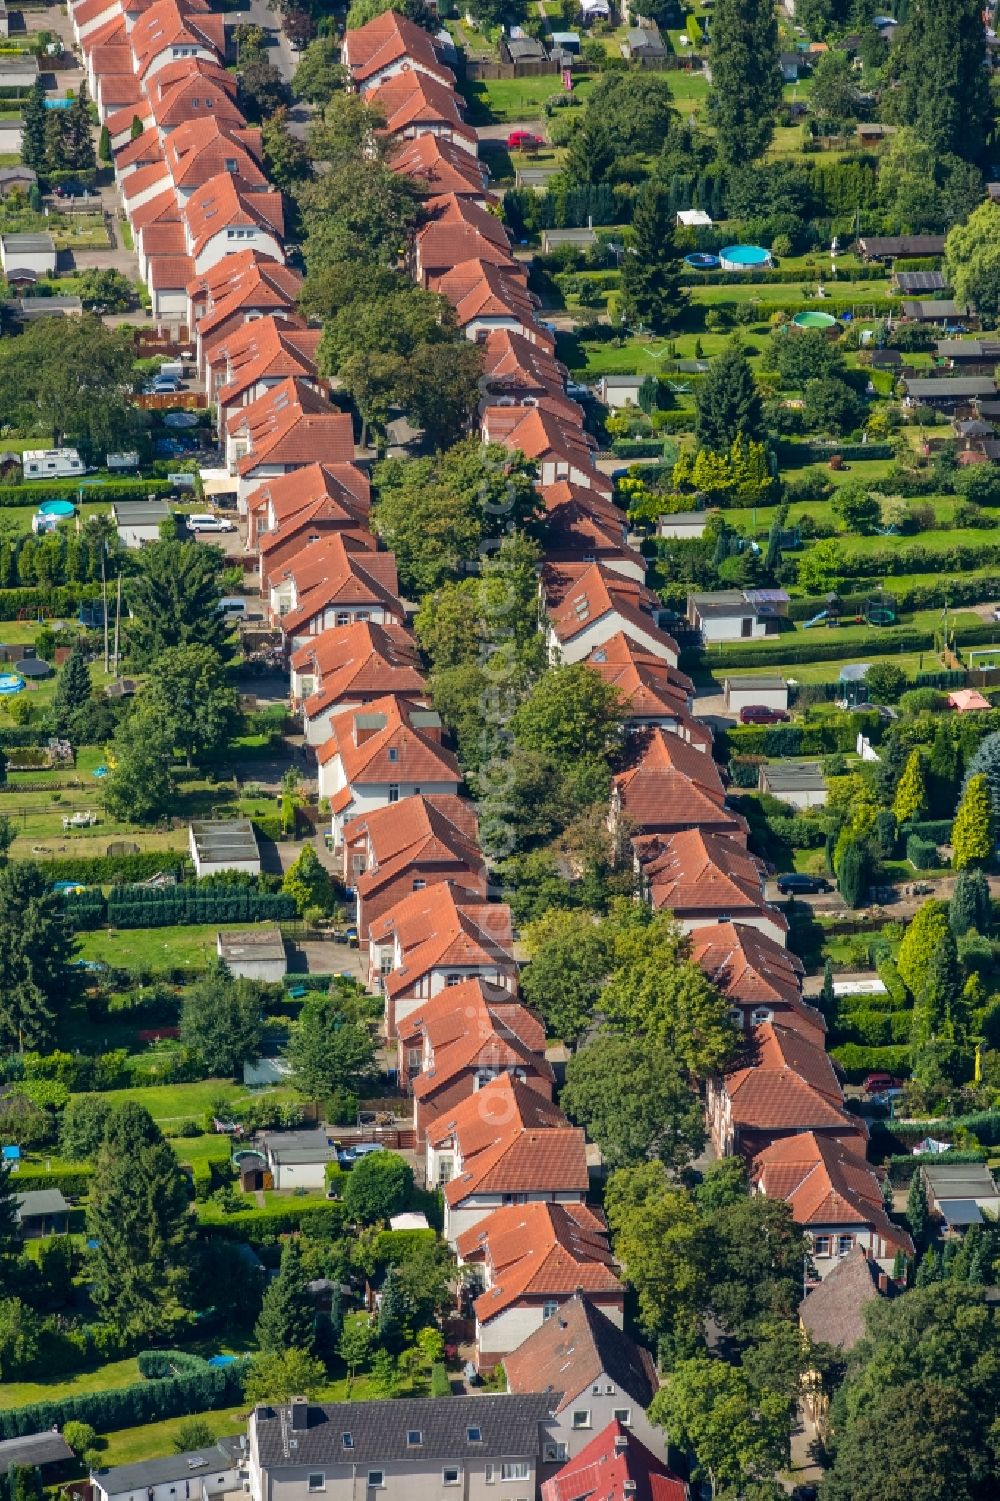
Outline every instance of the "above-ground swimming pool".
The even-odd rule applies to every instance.
[[[685,264],[695,269],[702,270],[711,270],[719,267],[719,257],[713,254],[698,252],[688,254],[684,258]]]
[[[804,311],[794,315],[791,321],[794,326],[806,329],[830,329],[836,325],[837,319],[831,314],[819,311]]]
[[[10,695],[15,694],[23,690],[25,686],[24,678],[17,674],[7,673],[5,674],[0,674],[0,695]]]
[[[759,246],[747,245],[734,245],[721,249],[719,258],[722,269],[736,271],[757,269],[772,266],[771,252]]]
[[[42,502],[39,506],[39,514],[59,518],[68,518],[75,514],[76,507],[71,501],[60,499],[51,499]]]

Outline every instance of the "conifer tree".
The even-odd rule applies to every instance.
[[[715,125],[719,159],[728,166],[743,166],[762,156],[773,136],[775,112],[781,100],[782,79],[780,67],[776,8],[771,0],[718,0],[712,19],[710,55],[713,79],[709,99],[710,117]]]
[[[926,812],[927,796],[922,751],[916,747],[909,755],[897,787],[893,805],[893,811],[899,825],[919,818]]]
[[[642,187],[636,198],[633,220],[633,237],[622,263],[622,286],[626,315],[632,322],[640,322],[654,333],[664,334],[675,324],[684,302],[680,286],[680,264],[674,235],[674,216],[669,213],[667,193],[652,179]]]
[[[983,864],[991,860],[994,843],[994,809],[985,773],[978,773],[969,778],[952,827],[953,866],[960,870],[969,865]]]
[[[765,434],[763,406],[751,368],[738,338],[730,340],[723,352],[712,360],[707,374],[698,390],[697,403],[696,434],[700,446],[722,453],[729,451],[736,440],[763,441]]]
[[[278,1353],[291,1348],[312,1352],[317,1331],[315,1313],[306,1283],[306,1278],[297,1241],[291,1237],[283,1247],[279,1272],[267,1288],[255,1329],[255,1337],[261,1350],[268,1353]]]

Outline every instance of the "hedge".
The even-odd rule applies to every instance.
[[[41,499],[68,499],[78,503],[82,497],[83,503],[132,499],[142,500],[152,496],[161,497],[172,493],[174,486],[165,480],[133,478],[129,480],[110,481],[82,486],[76,481],[43,480],[15,485],[0,485],[0,507],[20,507],[33,505]]]
[[[175,874],[182,880],[190,881],[193,876],[193,867],[188,857],[179,853],[146,851],[137,854],[114,856],[66,856],[40,861],[42,872],[54,881],[74,880],[86,885],[140,882],[162,872]]]
[[[911,1068],[910,1048],[906,1046],[889,1046],[873,1047],[847,1043],[830,1049],[830,1055],[847,1076],[849,1082],[858,1083],[870,1072],[884,1072],[899,1076],[908,1076]]]
[[[0,1410],[0,1439],[9,1439],[63,1426],[68,1421],[86,1422],[101,1432],[132,1427],[156,1420],[192,1414],[241,1400],[246,1361],[238,1361],[222,1369],[207,1367],[196,1372],[162,1379],[138,1382],[123,1388],[58,1398],[17,1408]]]

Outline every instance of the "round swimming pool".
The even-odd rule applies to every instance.
[[[722,269],[736,271],[756,269],[770,266],[772,262],[771,252],[763,247],[751,245],[734,245],[721,249],[719,258]]]
[[[25,686],[24,679],[17,674],[0,674],[0,695],[10,695],[15,694],[23,690]]]
[[[829,329],[837,325],[837,319],[831,314],[818,311],[804,311],[794,315],[791,321],[794,326],[805,329]]]
[[[684,260],[687,265],[697,270],[712,270],[719,267],[719,257],[708,253],[694,252],[685,256]]]
[[[59,518],[68,518],[75,514],[75,505],[70,501],[62,499],[51,499],[42,502],[39,506],[39,514]]]

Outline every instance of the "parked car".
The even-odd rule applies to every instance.
[[[777,879],[777,889],[783,895],[797,895],[814,894],[828,892],[833,889],[830,881],[824,877],[811,875],[803,873],[792,872],[779,875]]]
[[[863,1086],[865,1092],[870,1095],[877,1095],[884,1094],[890,1091],[900,1091],[903,1087],[903,1082],[884,1072],[872,1072],[866,1076]]]
[[[757,724],[762,725],[782,723],[789,721],[790,716],[787,711],[762,705],[748,705],[740,710],[739,719],[742,724]]]
[[[528,130],[519,129],[509,132],[507,139],[507,149],[530,150],[537,149],[545,144],[543,138]]]

